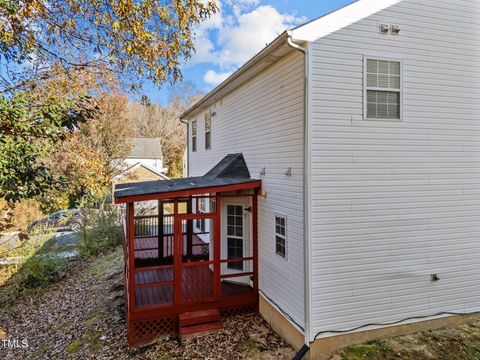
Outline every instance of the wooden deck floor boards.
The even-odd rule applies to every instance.
[[[214,292],[214,286],[213,273],[207,264],[206,266],[188,267],[183,267],[182,286],[182,297],[183,301],[207,301],[213,298]],[[136,304],[138,308],[160,305],[172,305],[174,292],[173,285],[165,285],[161,286],[135,288],[135,296]],[[173,281],[173,269],[159,269],[155,270],[137,271],[135,275],[135,281],[137,285],[166,281]],[[221,293],[222,297],[251,294],[253,290],[249,285],[231,282],[221,281]]]

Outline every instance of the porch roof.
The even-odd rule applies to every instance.
[[[244,189],[259,188],[261,185],[261,180],[251,178],[249,171],[242,154],[229,154],[208,172],[203,176],[192,177],[168,180],[141,182],[135,182],[115,185],[114,195],[115,203],[126,203],[130,202],[160,199],[213,192],[220,192]]]

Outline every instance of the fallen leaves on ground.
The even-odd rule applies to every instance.
[[[224,329],[213,334],[181,342],[174,336],[164,338],[149,346],[130,351],[127,346],[123,281],[123,261],[121,250],[111,253],[90,261],[77,261],[75,274],[63,280],[39,296],[21,300],[5,313],[0,316],[0,327],[6,331],[10,339],[27,339],[29,348],[0,349],[0,357],[7,359],[154,359],[162,360],[181,359],[291,359],[294,353],[293,349],[269,327],[267,323],[258,315],[242,315],[224,319]]]

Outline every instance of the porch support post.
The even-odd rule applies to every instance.
[[[135,235],[134,212],[134,203],[127,203],[127,227],[128,235],[129,257],[129,303],[131,307],[129,311],[136,308],[135,299]]]
[[[182,289],[183,283],[182,268],[181,264],[182,260],[183,246],[183,231],[182,220],[178,216],[178,199],[174,199],[174,232],[173,236],[174,260],[174,302],[175,306],[180,306],[181,304]]]
[[[217,193],[216,198],[216,210],[214,221],[214,234],[213,243],[214,249],[213,253],[214,263],[214,295],[216,300],[221,300],[221,278],[220,274],[221,270],[220,262],[221,254],[221,216],[222,212],[221,193]]]
[[[256,189],[252,198],[252,207],[253,227],[252,231],[253,235],[253,287],[255,292],[258,293],[258,189]]]
[[[164,255],[164,209],[163,202],[162,200],[158,200],[158,223],[157,227],[158,227],[157,231],[158,235],[158,255],[159,259],[163,259]]]
[[[186,229],[187,235],[187,246],[186,244],[187,249],[186,253],[188,258],[191,259],[193,255],[193,220],[187,220]],[[192,202],[192,198],[191,195],[187,201],[187,211],[188,215],[193,213]],[[196,201],[198,202],[198,198]]]

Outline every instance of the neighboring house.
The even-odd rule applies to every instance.
[[[117,175],[112,179],[114,184],[136,181],[141,181],[164,180],[169,179],[165,174],[167,170],[164,166],[163,159],[163,155],[161,143],[161,139],[159,138],[136,137],[131,139],[132,152],[124,161],[124,168],[121,173]]]
[[[116,203],[128,203],[127,252],[136,256],[127,257],[129,326],[129,343],[141,342],[143,336],[176,330],[179,324],[181,335],[191,330],[184,314],[194,310],[218,309],[225,316],[255,304],[276,330],[296,346],[309,345],[311,357],[351,343],[462,321],[456,315],[480,312],[480,111],[480,3],[475,0],[362,0],[284,33],[181,116],[188,124],[188,178],[116,187]],[[134,274],[146,272],[138,260],[134,213],[135,202],[155,199],[174,205],[173,226],[165,246],[166,233],[158,234],[157,265],[172,275],[154,286],[167,287],[170,295],[147,305],[142,295],[146,280],[136,282]],[[192,251],[195,235],[202,239],[205,256],[199,260]],[[184,288],[192,280],[202,288]],[[254,291],[242,294],[241,284]],[[160,204],[158,218],[164,214]],[[179,211],[181,203],[188,209]]]

